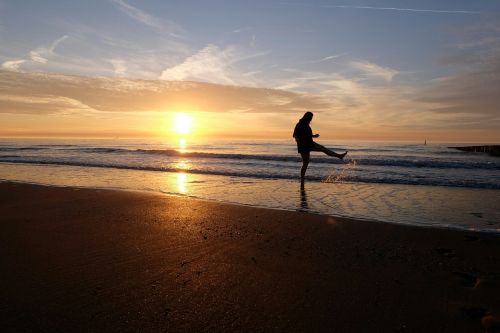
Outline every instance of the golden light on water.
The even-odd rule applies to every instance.
[[[193,123],[193,119],[192,118],[189,114],[185,113],[176,113],[174,117],[174,129],[177,134],[188,134],[191,132]]]
[[[189,162],[184,160],[182,160],[175,163],[175,168],[180,171],[184,170],[188,170],[191,169],[191,166]]]
[[[184,194],[186,194],[187,190],[186,186],[187,180],[187,174],[182,172],[179,172],[177,175],[177,181],[178,189],[179,193]]]

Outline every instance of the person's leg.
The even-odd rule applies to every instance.
[[[303,184],[305,175],[307,169],[310,158],[310,152],[302,152],[301,155],[303,163],[301,170],[301,181]]]
[[[313,151],[317,151],[322,152],[328,155],[329,156],[333,156],[339,158],[339,159],[343,159],[347,153],[348,152],[346,152],[342,154],[335,153],[335,152],[315,142],[312,149]]]

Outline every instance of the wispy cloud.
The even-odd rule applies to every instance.
[[[461,44],[453,49],[448,49],[448,53],[441,60],[441,65],[451,65],[455,68],[459,68],[457,73],[437,78],[431,81],[427,87],[421,90],[418,99],[432,104],[432,109],[436,112],[448,114],[466,114],[473,115],[478,119],[485,116],[488,120],[483,125],[494,125],[499,126],[500,112],[500,96],[497,91],[500,86],[500,39],[498,35],[500,28],[500,23],[485,22],[479,26],[459,27],[459,34],[461,30]]]
[[[21,69],[28,71],[43,71],[82,75],[88,75],[121,76],[122,74],[115,72],[117,68],[110,63],[110,59],[117,59],[122,60],[127,68],[123,76],[136,78],[151,79],[158,78],[159,74],[165,67],[174,65],[193,52],[192,48],[183,40],[176,39],[164,34],[150,33],[141,33],[138,40],[135,36],[111,29],[104,29],[99,26],[90,25],[68,18],[56,18],[50,23],[70,37],[58,46],[53,57],[48,57],[49,61],[45,64],[29,60],[29,63],[21,65]],[[121,15],[120,11],[115,15]],[[30,59],[28,55],[25,59]]]
[[[342,70],[338,72],[302,70],[303,69],[289,68],[283,69],[284,72],[288,73],[287,77],[281,79],[274,82],[273,86],[283,89],[313,93],[318,94],[328,93],[332,87],[337,89],[336,94],[350,95],[354,98],[361,90],[365,91],[371,87],[375,89],[379,86],[385,87],[387,84],[391,84],[393,79],[399,72],[398,70],[373,63],[366,60],[346,60],[341,65]],[[331,57],[325,57],[324,59]]]
[[[135,20],[151,28],[155,31],[159,33],[166,33],[172,37],[179,38],[183,38],[186,34],[184,30],[180,26],[173,22],[168,20],[162,19],[161,20],[154,16],[144,11],[129,4],[122,0],[110,0],[117,8],[130,17]]]
[[[237,28],[229,32],[232,33],[239,33],[251,30],[253,29],[253,27],[247,26],[245,27]]]
[[[236,50],[230,47],[225,49],[221,49],[214,45],[209,45],[189,57],[180,64],[164,70],[159,79],[170,80],[201,80],[216,83],[231,84],[235,83],[228,73],[230,67],[236,54]]]
[[[27,63],[31,62],[43,64],[47,64],[49,58],[54,55],[55,50],[61,42],[69,37],[65,35],[52,42],[48,47],[39,47],[29,52],[29,59],[19,59],[6,61],[0,66],[4,69],[12,71],[18,71],[20,66]]]
[[[369,76],[381,78],[388,82],[392,81],[393,77],[399,72],[396,70],[391,68],[385,67],[366,61],[352,61],[350,64],[352,67],[363,72],[364,74]]]
[[[194,80],[221,84],[242,85],[252,85],[251,79],[251,75],[244,74],[234,68],[233,65],[241,61],[267,54],[269,52],[250,52],[243,50],[236,46],[230,46],[223,48],[210,44],[187,58],[181,63],[175,66],[165,69],[160,75],[160,79],[167,80]]]
[[[38,73],[24,73],[0,70],[0,113],[25,113],[42,115],[67,110],[85,112],[165,112],[177,110],[179,105],[186,106],[193,110],[208,112],[229,112],[233,111],[257,113],[280,113],[301,112],[306,109],[317,111],[326,111],[331,107],[323,98],[315,96],[274,89],[231,86],[198,82],[167,81],[157,80],[132,80],[121,78],[88,77]]]
[[[1,67],[4,69],[12,71],[18,71],[21,64],[25,63],[27,61],[23,59],[19,59],[17,60],[13,60],[5,61],[2,65]]]
[[[327,56],[320,59],[313,60],[308,62],[309,63],[321,63],[326,61],[333,60],[346,55],[349,53],[345,52],[344,53],[333,55]]]
[[[114,71],[114,72],[118,77],[122,77],[126,74],[127,68],[126,63],[124,60],[120,59],[111,59],[108,61],[112,64]]]
[[[319,5],[319,7],[328,8],[352,9],[357,10],[372,10],[391,11],[404,12],[425,13],[448,14],[480,14],[480,11],[458,10],[451,10],[429,9],[410,8],[394,7],[382,7],[370,6],[348,5],[331,5],[326,4],[322,5]],[[307,6],[314,6],[313,4],[293,2],[280,2],[284,5]]]
[[[39,96],[27,94],[23,96],[18,95],[0,94],[0,104],[2,107],[4,113],[29,114],[36,114],[40,115],[53,114],[68,114],[86,111],[96,111],[77,100],[63,96],[51,95]]]
[[[395,83],[392,79],[399,71],[363,60],[345,62],[342,72],[311,71],[288,68],[283,70],[287,75],[271,81],[272,86],[280,89],[309,94],[320,97],[329,102],[330,106],[328,113],[329,117],[315,126],[328,128],[332,126],[345,131],[347,136],[349,131],[359,132],[362,127],[366,132],[373,131],[385,132],[388,126],[399,127],[393,131],[400,131],[404,129],[414,129],[418,127],[429,130],[441,127],[451,128],[461,125],[461,121],[454,120],[454,114],[443,115],[439,116],[432,109],[432,103],[414,98],[419,95],[419,89],[413,85],[402,80]]]
[[[349,9],[372,10],[396,11],[403,12],[416,12],[427,13],[450,14],[478,14],[481,13],[477,11],[457,10],[448,10],[426,9],[407,8],[389,7],[381,7],[365,6],[343,5],[323,5],[323,7],[328,8],[338,8]]]
[[[54,54],[54,52],[58,45],[63,41],[69,37],[65,35],[58,39],[53,42],[50,46],[46,47],[40,47],[30,51],[29,55],[31,60],[35,62],[38,62],[44,64],[48,62],[48,57],[49,57]]]

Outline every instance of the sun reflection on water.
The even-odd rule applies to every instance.
[[[191,169],[191,165],[189,161],[185,160],[178,160],[180,161],[176,161],[174,165],[175,169],[181,172],[184,171],[190,170]]]
[[[187,173],[181,172],[180,171],[177,175],[177,181],[178,189],[179,193],[184,194],[188,193],[187,192],[187,186],[186,188],[187,180]]]

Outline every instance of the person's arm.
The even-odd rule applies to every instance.
[[[314,134],[313,136],[312,130],[310,126],[308,126],[307,129],[306,134],[309,140],[310,137],[310,139],[319,137],[319,134]]]

